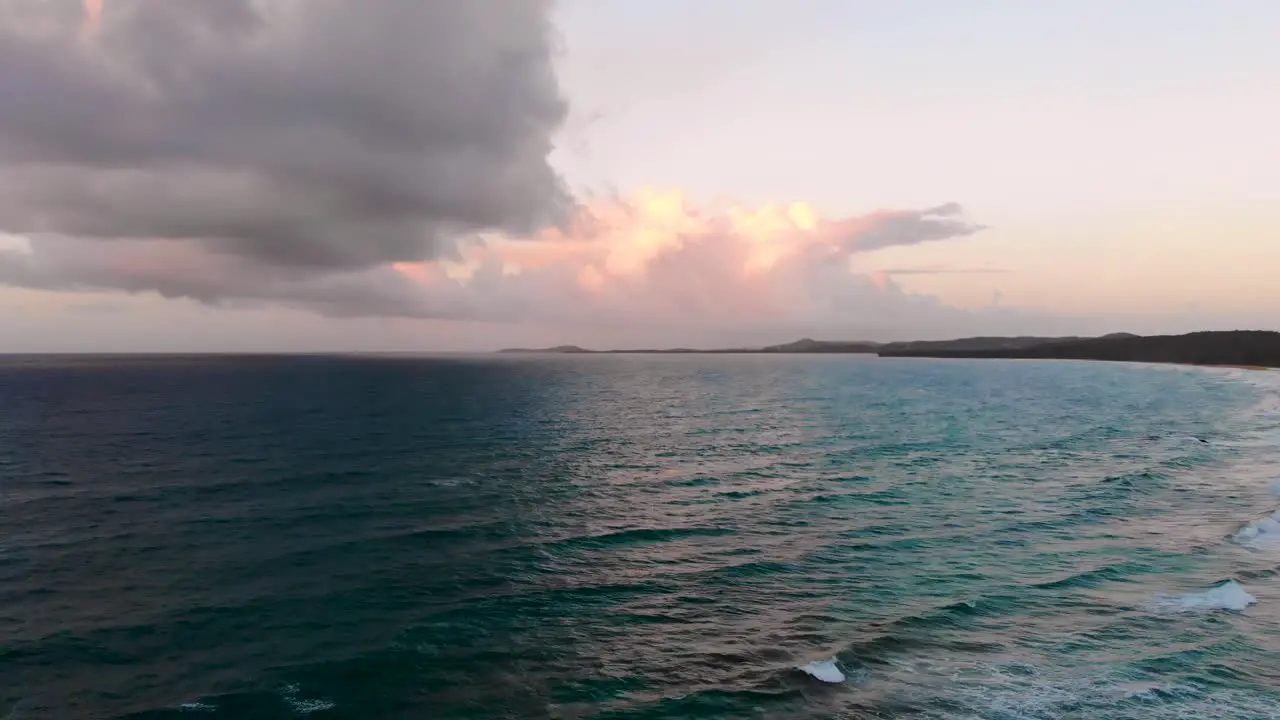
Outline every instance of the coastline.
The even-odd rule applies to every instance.
[[[1014,359],[1110,361],[1231,367],[1246,369],[1280,369],[1280,331],[1231,330],[1227,331],[1202,331],[1179,335],[1142,336],[1129,333],[1115,333],[1094,338],[1025,336],[1009,337],[974,337],[940,341],[882,342],[801,339],[790,343],[754,348],[733,348],[711,349],[677,348],[614,350],[593,350],[574,345],[565,345],[540,349],[510,349],[499,351],[505,353],[568,354],[861,354],[883,357],[903,357],[953,359]]]
[[[1252,365],[1216,364],[1185,363],[1185,364],[1199,367],[1222,368],[1273,372],[1280,371],[1280,367]]]

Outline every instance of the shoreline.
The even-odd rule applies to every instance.
[[[1274,372],[1280,370],[1279,367],[1250,365],[1218,364],[1182,363],[1188,365],[1196,367],[1235,369],[1258,371],[1263,371]]]

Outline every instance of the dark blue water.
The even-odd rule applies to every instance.
[[[1103,364],[909,360],[808,356],[595,356],[534,358],[12,358],[0,360],[0,718],[858,718],[1280,718],[1280,546],[1266,541],[1280,431],[1276,374]],[[813,661],[844,678],[831,684],[796,669]]]

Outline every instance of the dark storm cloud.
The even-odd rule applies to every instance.
[[[0,1],[0,232],[30,236],[37,246],[45,235],[75,236],[110,243],[139,238],[173,239],[245,260],[244,265],[329,271],[359,269],[448,252],[447,237],[480,228],[524,232],[560,218],[569,203],[560,180],[547,161],[552,136],[567,112],[552,68],[553,42],[549,2],[526,0],[107,0],[99,26],[84,34],[75,2]]]

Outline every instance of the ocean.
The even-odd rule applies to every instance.
[[[0,359],[0,718],[267,719],[463,718],[640,720],[710,718],[1280,718],[1280,512],[1280,373],[1081,362],[896,360],[857,356],[242,357],[12,357]]]

